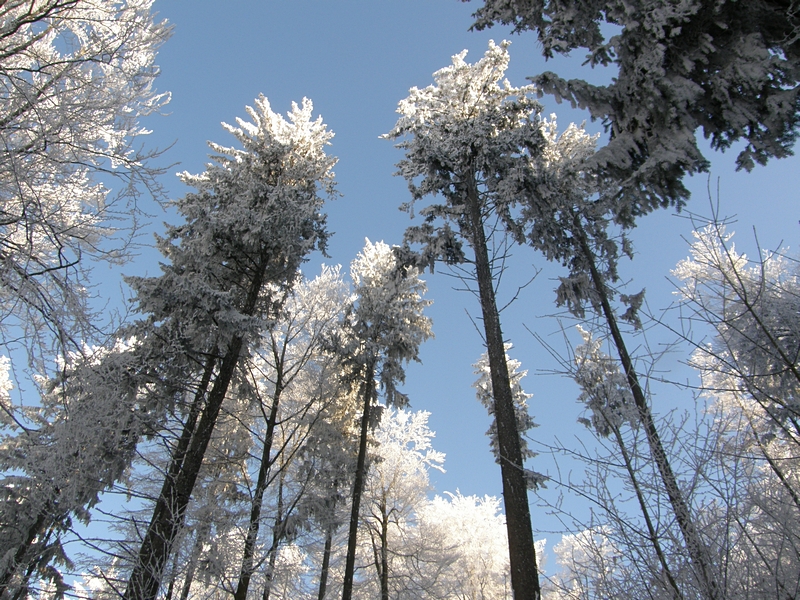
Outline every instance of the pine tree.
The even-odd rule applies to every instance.
[[[160,277],[129,279],[137,294],[138,310],[150,316],[136,330],[194,360],[196,372],[202,373],[193,393],[182,435],[173,448],[172,460],[125,593],[126,598],[155,599],[173,541],[177,535],[225,395],[242,356],[248,355],[259,336],[273,327],[282,303],[298,276],[298,268],[312,250],[325,247],[326,235],[321,193],[332,193],[332,159],[325,154],[325,147],[332,136],[320,119],[312,120],[311,101],[293,107],[288,120],[273,112],[263,95],[247,110],[252,122],[237,119],[238,127],[224,126],[242,145],[241,150],[211,143],[213,162],[201,176],[182,174],[183,181],[198,190],[175,202],[175,208],[185,217],[186,224],[170,227],[158,247],[170,262],[163,265]]]
[[[406,259],[431,268],[436,260],[451,264],[471,262],[477,283],[491,378],[508,532],[512,585],[516,600],[538,599],[541,595],[527,494],[529,483],[525,473],[513,395],[495,293],[495,276],[488,246],[493,232],[487,229],[487,223],[499,221],[507,225],[517,241],[522,239],[512,217],[513,207],[518,199],[515,187],[542,151],[544,140],[538,120],[540,105],[529,97],[535,90],[531,87],[513,88],[503,77],[508,64],[507,42],[498,47],[492,42],[484,57],[472,66],[464,61],[466,51],[453,57],[453,65],[434,73],[435,84],[423,89],[412,88],[408,98],[400,102],[398,110],[401,116],[394,128],[385,137],[392,139],[405,138],[397,145],[406,151],[406,158],[399,163],[400,174],[407,180],[414,200],[404,207],[410,211],[427,195],[441,194],[444,203],[429,205],[418,211],[424,219],[424,225],[409,228],[406,233]],[[463,250],[464,241],[474,253],[468,259]],[[416,244],[423,246],[416,252],[409,247]]]
[[[380,412],[374,404],[377,399],[376,381],[380,382],[386,404],[403,407],[408,400],[396,387],[405,380],[404,363],[418,359],[419,345],[432,335],[430,319],[422,314],[429,302],[422,299],[426,288],[415,267],[405,266],[399,262],[393,249],[381,242],[374,244],[367,240],[365,247],[351,265],[355,302],[348,310],[340,339],[334,344],[354,387],[358,389],[362,407],[358,453],[353,489],[342,599],[348,600],[352,597],[360,506],[367,470],[367,446],[369,429],[380,420]]]
[[[590,162],[590,167],[619,181],[617,219],[628,220],[662,205],[683,203],[690,195],[682,183],[683,175],[706,171],[710,165],[697,146],[696,133],[700,128],[715,149],[726,150],[739,140],[745,145],[737,157],[738,167],[750,170],[756,164],[791,155],[800,122],[800,15],[794,3],[774,0],[666,1],[662,0],[486,0],[475,14],[477,30],[500,23],[513,25],[516,32],[536,32],[546,58],[584,48],[588,65],[616,68],[611,84],[593,85],[582,79],[565,80],[551,71],[531,78],[540,91],[589,110],[593,119],[602,119],[609,129],[609,141]]]

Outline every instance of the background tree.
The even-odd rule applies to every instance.
[[[466,600],[497,600],[508,598],[510,586],[507,532],[500,499],[492,496],[463,496],[459,491],[454,494],[446,492],[444,496],[437,496],[416,510],[417,530],[413,533],[417,538],[417,543],[423,550],[408,558],[413,562],[415,577],[423,580],[430,579],[437,583],[429,596],[440,598],[462,598]],[[537,550],[541,556],[545,545],[537,542]]]
[[[737,565],[729,584],[731,592],[745,597],[766,597],[777,594],[788,597],[796,593],[800,563],[800,543],[793,525],[800,510],[800,483],[797,460],[798,434],[798,329],[796,316],[800,300],[796,261],[785,251],[765,251],[755,260],[737,251],[724,224],[714,220],[694,232],[689,257],[681,261],[672,273],[681,284],[678,289],[686,339],[695,347],[690,363],[700,372],[702,393],[712,403],[709,411],[714,420],[717,444],[705,472],[720,497],[719,505],[725,508],[726,536],[737,549],[728,559]],[[710,325],[712,337],[695,341],[692,331],[707,332]]]
[[[418,359],[419,344],[432,336],[430,319],[422,314],[429,302],[421,299],[426,289],[417,269],[400,263],[392,249],[382,242],[374,244],[367,240],[364,248],[350,266],[354,289],[354,302],[347,312],[340,339],[335,345],[354,386],[358,388],[363,408],[361,417],[358,453],[353,488],[342,599],[349,600],[352,594],[361,498],[367,471],[367,446],[369,429],[380,420],[380,412],[372,410],[377,397],[376,380],[380,381],[387,405],[404,406],[408,400],[396,387],[405,381],[404,363]]]
[[[507,352],[512,347],[510,343],[505,343],[505,361],[508,366],[512,391],[517,429],[520,436],[520,448],[524,459],[536,457],[536,453],[529,449],[526,437],[529,430],[538,426],[530,415],[527,402],[532,396],[524,391],[521,384],[521,379],[527,375],[527,371],[519,371],[521,363],[509,357]],[[476,397],[487,409],[490,416],[494,417],[494,407],[490,367],[487,352],[473,366],[478,379],[472,384],[476,391]],[[487,433],[496,462],[501,463],[501,458],[497,433],[497,421],[493,418],[492,423]],[[528,480],[538,487],[543,485],[546,477],[527,468],[525,472]]]
[[[268,481],[269,468],[275,459],[271,456],[275,430],[278,420],[281,395],[314,359],[321,358],[323,340],[330,335],[330,330],[337,323],[342,307],[346,302],[345,287],[337,269],[324,268],[321,275],[296,287],[286,303],[277,326],[265,338],[266,346],[260,354],[265,364],[256,366],[256,371],[260,371],[271,389],[271,399],[262,404],[262,416],[266,426],[262,448],[262,453],[254,490],[247,536],[243,550],[242,567],[235,595],[237,600],[245,600],[253,567],[253,557],[260,524],[261,505]],[[312,389],[307,401],[324,402],[323,398],[318,398]],[[324,395],[335,399],[336,393],[329,389]],[[327,373],[327,378],[332,378],[334,373]]]
[[[366,478],[361,520],[367,542],[365,567],[376,575],[377,582],[372,593],[383,600],[404,595],[425,595],[426,582],[413,570],[408,569],[407,558],[421,551],[409,543],[417,509],[427,501],[427,494],[430,488],[428,473],[430,469],[443,470],[444,455],[431,449],[431,440],[434,434],[426,425],[429,413],[387,409],[382,416],[380,426],[374,431],[375,455]]]

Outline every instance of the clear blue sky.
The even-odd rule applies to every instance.
[[[340,158],[336,169],[340,198],[327,207],[331,231],[330,260],[316,255],[304,270],[310,277],[318,272],[320,261],[347,266],[364,244],[364,237],[398,244],[410,219],[396,208],[409,197],[404,180],[392,176],[402,152],[377,136],[388,131],[396,121],[395,107],[411,87],[431,84],[433,71],[450,64],[450,56],[467,47],[469,61],[480,59],[490,40],[512,39],[509,78],[514,85],[525,84],[524,77],[549,70],[598,82],[614,75],[583,68],[581,56],[544,63],[532,34],[511,37],[502,27],[480,33],[468,31],[476,4],[447,0],[226,0],[156,0],[155,9],[175,27],[173,36],[160,51],[158,89],[173,93],[167,115],[146,120],[153,132],[146,144],[171,147],[162,160],[179,164],[169,171],[202,172],[206,159],[206,141],[232,142],[219,121],[233,122],[260,92],[268,97],[275,111],[286,112],[292,102],[308,96],[335,134],[331,152]],[[421,364],[409,368],[407,388],[414,409],[430,410],[436,449],[447,453],[446,474],[431,473],[437,492],[461,490],[464,494],[500,494],[500,474],[490,455],[487,438],[488,416],[474,398],[472,364],[482,352],[481,340],[470,319],[478,314],[478,304],[470,294],[452,291],[455,281],[444,275],[427,275],[436,339],[424,344]],[[512,353],[530,371],[524,386],[533,396],[530,409],[541,426],[531,434],[548,444],[557,435],[565,444],[585,431],[574,422],[581,412],[575,400],[578,392],[570,382],[545,372],[559,367],[525,328],[529,327],[563,350],[559,321],[543,316],[555,313],[553,280],[560,272],[530,250],[518,248],[500,295],[507,300],[536,267],[544,270],[502,316],[505,336],[515,344]],[[719,181],[722,215],[738,215],[738,245],[752,251],[754,226],[763,247],[797,246],[800,214],[795,196],[800,184],[800,161],[795,158],[775,162],[750,174],[733,172],[734,152],[713,156],[712,187]],[[646,287],[649,305],[656,310],[671,303],[671,286],[665,279],[674,264],[686,255],[690,223],[664,210],[642,220],[633,237],[638,254],[634,262],[621,266],[624,276],[633,279],[632,291]],[[657,414],[688,404],[687,393],[664,389],[653,399]],[[688,209],[708,215],[707,177],[703,176],[689,182],[694,195]],[[544,97],[545,113],[557,112],[562,126],[588,117]],[[151,253],[143,253],[141,261],[124,269],[129,273],[158,272]],[[173,198],[187,191],[171,174],[162,181]],[[545,530],[557,526],[533,507],[534,526]],[[551,460],[543,456],[529,463],[535,470],[553,472]],[[687,356],[676,353],[662,364],[670,370]],[[655,345],[663,338],[654,330],[650,339]],[[601,131],[598,123],[588,123],[590,131]],[[558,489],[545,491],[553,498]]]

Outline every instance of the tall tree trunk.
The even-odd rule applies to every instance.
[[[574,219],[575,229],[574,233],[588,262],[593,286],[598,296],[601,308],[623,367],[637,410],[640,421],[645,431],[651,455],[656,465],[693,565],[704,596],[710,600],[722,600],[720,588],[715,576],[708,550],[696,529],[689,507],[685,501],[660,438],[659,434],[633,364],[618,326],[616,316],[610,305],[606,284],[595,263],[595,256],[590,247],[579,217],[576,213]]]
[[[326,591],[329,572],[333,532],[333,528],[332,526],[327,529],[323,554],[323,558],[320,575],[319,589],[318,596],[318,600],[325,600]]]
[[[156,600],[164,567],[169,557],[172,544],[179,530],[195,484],[223,402],[239,360],[244,340],[243,336],[237,335],[231,339],[208,397],[206,404],[187,449],[180,469],[175,477],[167,477],[155,507],[152,519],[141,546],[136,564],[130,576],[124,596],[125,600]],[[266,256],[262,256],[258,268],[251,281],[242,314],[253,315],[265,276]]]
[[[342,593],[342,600],[351,600],[352,596],[358,528],[360,505],[366,474],[366,460],[371,404],[374,396],[374,364],[368,364],[365,369],[365,375],[362,383],[363,395],[363,409],[360,432],[359,449],[353,488],[351,512],[348,537],[348,545]]]
[[[519,436],[500,320],[496,302],[492,273],[477,184],[473,177],[467,181],[465,199],[469,230],[467,234],[475,256],[475,265],[490,371],[499,450],[508,540],[512,590],[515,600],[540,600],[541,594],[524,470]]]
[[[283,538],[284,528],[284,512],[283,487],[285,470],[281,469],[281,476],[279,480],[278,495],[278,502],[275,523],[273,529],[273,537],[272,544],[269,551],[269,558],[268,567],[265,574],[265,583],[262,600],[269,600],[273,581],[278,549],[280,542]]]
[[[248,532],[246,537],[240,574],[233,600],[246,600],[251,577],[254,570],[253,558],[260,526],[261,511],[270,467],[270,456],[282,387],[282,370],[278,369],[277,379],[266,430],[264,443],[256,486],[252,501]]]
[[[389,600],[388,548],[388,514],[385,496],[381,501],[381,512],[380,551],[380,576],[381,600]]]

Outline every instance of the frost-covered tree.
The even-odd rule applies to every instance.
[[[510,589],[508,548],[505,520],[500,508],[500,499],[492,496],[463,496],[459,491],[455,494],[445,493],[445,497],[437,496],[417,509],[416,514],[417,527],[414,533],[415,542],[422,550],[409,557],[417,577],[426,578],[435,582],[430,597],[443,598],[457,598],[465,600],[499,600],[508,598]],[[541,554],[544,545],[537,542],[537,551]]]
[[[274,460],[272,454],[275,429],[277,424],[282,394],[301,376],[307,367],[318,372],[322,379],[335,379],[334,373],[325,373],[326,365],[310,365],[311,361],[321,357],[323,340],[330,335],[332,327],[337,324],[341,311],[347,300],[346,290],[338,269],[324,268],[322,274],[313,280],[303,282],[294,289],[284,306],[279,323],[265,337],[263,350],[259,353],[251,371],[257,379],[268,385],[267,393],[259,396],[263,401],[260,411],[265,423],[262,452],[254,489],[247,535],[243,551],[242,567],[235,595],[236,600],[245,600],[254,566],[253,558],[260,525],[261,505],[268,481],[270,467]],[[327,391],[320,388],[308,395],[307,402],[335,401],[336,393],[334,388]],[[320,392],[330,398],[318,398]],[[331,382],[331,389],[336,387],[336,382]],[[334,369],[334,365],[327,365],[328,370]]]
[[[678,291],[682,303],[688,309],[687,320],[712,325],[716,334],[710,343],[699,345],[694,353],[693,362],[703,375],[704,389],[731,392],[755,402],[781,434],[800,442],[800,326],[797,316],[800,311],[800,269],[796,260],[789,258],[785,252],[769,252],[754,263],[746,255],[738,254],[723,224],[713,223],[694,232],[694,240],[690,247],[690,257],[680,262],[672,273],[682,284]]]
[[[26,424],[19,423],[17,414],[9,405],[9,396],[0,396],[3,429],[0,433],[0,527],[0,596],[13,589],[15,594],[24,592],[29,580],[55,581],[59,590],[61,575],[52,563],[69,563],[61,547],[61,535],[71,528],[73,520],[88,521],[88,508],[97,503],[99,494],[119,480],[135,455],[136,445],[148,425],[137,414],[137,406],[143,398],[136,392],[140,382],[135,375],[138,366],[129,344],[119,343],[112,348],[85,348],[78,357],[70,357],[59,366],[62,377],[43,386],[45,390],[39,406],[26,412]],[[5,380],[4,391],[10,387],[10,382]]]
[[[352,595],[361,498],[367,471],[367,446],[369,430],[381,417],[375,406],[379,382],[387,405],[402,407],[408,400],[396,387],[405,380],[404,363],[418,359],[419,344],[432,336],[430,319],[423,314],[423,310],[430,303],[422,298],[426,288],[416,267],[405,266],[398,261],[395,251],[383,242],[371,243],[368,239],[364,248],[351,265],[351,276],[354,288],[354,302],[347,310],[340,334],[333,344],[342,359],[342,364],[359,395],[362,406],[358,452],[353,488],[347,552],[343,585],[343,600],[349,600]]]
[[[453,57],[453,64],[433,74],[436,83],[423,89],[411,88],[408,98],[400,102],[398,110],[401,116],[387,138],[401,140],[398,145],[407,154],[399,164],[399,173],[408,181],[413,200],[403,208],[416,211],[424,218],[424,224],[408,228],[405,238],[407,244],[423,246],[416,257],[408,250],[408,259],[431,268],[436,260],[451,264],[470,263],[476,281],[490,369],[510,552],[512,586],[517,599],[539,599],[540,591],[527,493],[528,483],[525,473],[510,378],[505,358],[504,341],[495,295],[495,274],[489,250],[493,222],[505,222],[517,240],[521,240],[521,232],[512,219],[513,208],[518,199],[519,184],[527,178],[533,161],[541,155],[544,139],[539,122],[540,105],[529,97],[535,90],[530,86],[515,89],[503,77],[509,61],[506,42],[498,47],[492,42],[484,57],[474,64],[465,62],[466,51]],[[428,195],[441,195],[443,201],[419,208],[420,201]],[[473,254],[468,258],[463,248],[464,241]]]
[[[615,68],[613,80],[608,85],[592,85],[581,79],[565,80],[550,71],[532,78],[540,91],[588,109],[593,118],[602,119],[610,131],[609,143],[591,160],[591,169],[598,169],[619,181],[619,219],[624,220],[666,204],[681,203],[690,195],[682,183],[683,175],[706,171],[709,163],[697,147],[696,132],[700,129],[714,148],[725,150],[740,140],[746,144],[737,157],[738,168],[753,169],[754,163],[765,164],[769,158],[790,156],[800,122],[800,15],[794,2],[769,0],[738,1],[668,0],[486,0],[476,13],[475,28],[482,29],[496,23],[511,24],[518,33],[527,30],[536,32],[546,58],[584,48],[589,65]]]
[[[696,343],[691,362],[701,375],[702,394],[710,400],[717,433],[715,451],[705,474],[719,494],[718,506],[725,507],[725,538],[732,550],[726,554],[729,571],[737,575],[727,582],[731,594],[754,598],[796,595],[800,565],[800,544],[795,525],[800,512],[800,471],[796,456],[800,438],[798,406],[799,361],[797,316],[800,304],[797,262],[786,251],[766,252],[755,261],[737,251],[724,224],[715,221],[695,231],[689,257],[681,261],[672,273],[682,283],[677,291],[687,331],[713,331],[713,337]]]
[[[632,256],[632,249],[626,233],[634,224],[635,210],[620,219],[621,211],[626,211],[618,196],[619,186],[613,178],[596,174],[591,167],[597,139],[573,124],[559,135],[555,118],[541,123],[545,147],[538,162],[529,170],[526,178],[513,182],[522,206],[519,222],[513,226],[522,228],[529,244],[540,251],[550,260],[559,262],[570,269],[568,276],[560,278],[556,299],[557,305],[565,305],[573,315],[584,319],[587,308],[603,319],[620,360],[626,384],[629,389],[653,459],[686,544],[687,551],[695,566],[700,587],[709,598],[718,598],[719,587],[708,551],[697,530],[693,514],[675,475],[639,376],[620,328],[621,320],[640,328],[639,312],[645,291],[629,295],[619,293],[614,286],[619,281],[618,262],[622,255]],[[613,303],[617,299],[628,308],[619,315]]]
[[[252,352],[260,337],[274,325],[284,299],[298,278],[298,268],[313,249],[324,248],[327,235],[322,207],[324,195],[332,193],[334,160],[324,152],[332,135],[320,118],[312,119],[312,104],[307,100],[291,109],[287,119],[272,111],[267,99],[262,96],[247,111],[253,122],[237,119],[238,127],[224,125],[241,145],[241,149],[210,144],[215,154],[203,175],[182,174],[183,181],[197,189],[173,204],[186,223],[171,227],[157,245],[168,260],[160,277],[130,279],[139,311],[148,316],[132,330],[150,346],[177,357],[189,367],[184,380],[200,375],[194,383],[181,437],[173,446],[171,463],[127,587],[125,598],[155,598],[172,545],[179,529],[225,396],[242,357]]]
[[[371,437],[376,445],[375,455],[366,478],[361,516],[363,537],[368,539],[366,553],[369,558],[365,567],[369,570],[368,581],[374,573],[377,582],[372,593],[383,600],[425,590],[425,582],[418,579],[418,574],[405,563],[420,550],[409,543],[417,509],[425,503],[430,486],[428,473],[430,469],[443,470],[444,455],[432,449],[431,440],[435,434],[426,426],[430,413],[388,409],[382,415],[380,425]]]
[[[601,350],[602,339],[593,338],[590,332],[578,327],[584,343],[575,348],[575,369],[572,376],[581,389],[579,400],[587,407],[588,416],[578,419],[600,438],[611,438],[615,454],[619,455],[627,480],[627,487],[632,489],[646,528],[645,538],[657,560],[657,564],[651,565],[640,556],[650,556],[648,550],[630,561],[640,563],[640,571],[647,572],[653,583],[677,600],[684,597],[670,565],[657,518],[658,511],[653,509],[648,501],[648,486],[644,480],[650,475],[643,475],[638,468],[637,433],[641,420],[628,379],[620,371],[618,362]],[[581,551],[592,560],[586,570],[602,570],[596,563],[605,556],[607,544],[607,535],[602,531],[586,530],[575,535],[573,540],[584,547]],[[589,575],[595,593],[602,593],[603,586],[607,586],[606,580],[597,582],[594,575]],[[613,506],[601,503],[610,514],[615,511]],[[559,586],[561,590],[567,589],[571,586],[562,582]],[[576,572],[580,570],[573,561],[571,568]],[[634,435],[626,436],[625,429],[631,430]],[[610,521],[616,520],[616,515],[611,515]],[[597,538],[598,534],[601,540],[598,547]]]
[[[546,596],[548,600],[588,600],[594,598],[628,598],[625,579],[633,580],[637,579],[621,559],[621,553],[602,526],[563,536],[560,542],[553,547],[557,562],[561,568],[551,580],[551,589]],[[657,592],[651,596],[658,597]]]
[[[353,389],[342,376],[341,370],[335,376],[334,395],[326,400],[320,416],[309,430],[303,446],[301,459],[310,484],[303,499],[303,510],[308,517],[306,524],[311,533],[311,543],[305,546],[310,553],[319,557],[316,563],[318,573],[317,599],[333,598],[337,593],[330,587],[341,583],[339,564],[344,557],[342,550],[347,544],[341,541],[342,535],[337,535],[344,524],[349,522],[351,508],[346,505],[351,493],[356,466],[359,429],[358,420],[362,399],[358,389]]]
[[[526,437],[529,430],[538,426],[530,415],[527,402],[532,396],[524,391],[520,381],[527,375],[527,371],[520,371],[521,362],[510,358],[507,353],[513,346],[509,343],[505,343],[505,349],[506,353],[505,358],[509,371],[517,427],[520,437],[520,449],[524,459],[531,458],[537,455],[528,448]],[[490,416],[494,417],[494,406],[490,367],[487,352],[473,366],[478,379],[472,384],[476,391],[476,397],[487,409]],[[493,418],[487,435],[490,439],[490,445],[496,460],[499,464],[502,460],[497,432],[497,420]],[[525,475],[532,487],[537,487],[543,484],[545,476],[525,468]]]
[[[3,151],[0,157],[0,330],[3,345],[23,345],[41,373],[52,367],[54,355],[68,356],[96,333],[97,322],[87,303],[92,260],[116,261],[124,257],[127,240],[118,235],[135,227],[137,197],[145,190],[157,192],[156,176],[161,172],[152,166],[153,155],[138,149],[139,136],[148,133],[140,124],[140,118],[160,110],[170,97],[156,93],[152,85],[159,72],[154,62],[157,50],[171,32],[164,22],[156,22],[151,0],[11,0],[0,5],[0,135]],[[108,187],[116,177],[122,185],[114,193]]]

